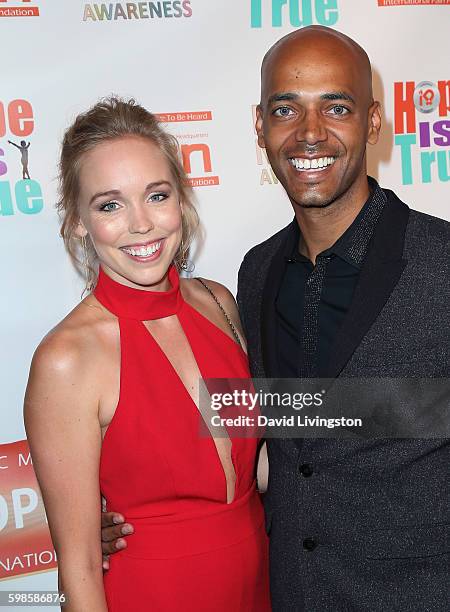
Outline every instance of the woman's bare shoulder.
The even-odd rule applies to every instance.
[[[230,335],[230,328],[223,315],[206,287],[210,289],[239,333],[241,343],[245,345],[243,332],[236,302],[232,293],[222,284],[216,281],[204,278],[200,278],[201,282],[197,279],[182,279],[182,290],[187,300],[194,306]]]
[[[206,296],[210,295],[202,282],[209,288],[221,303],[224,308],[237,312],[236,302],[233,295],[227,287],[220,283],[211,279],[199,277],[198,278],[188,279],[182,279],[182,287],[186,287],[187,290],[193,297],[204,300]]]
[[[81,302],[44,336],[34,352],[32,366],[38,366],[55,371],[62,371],[68,373],[74,369],[79,370],[80,365],[86,363],[86,357],[93,357],[108,345],[114,335],[114,329],[117,325],[115,317],[106,311],[97,301],[94,296],[90,295]]]

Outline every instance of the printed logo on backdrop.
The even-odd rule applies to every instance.
[[[422,5],[450,5],[450,0],[378,0],[378,6],[408,6],[417,5],[415,6]]]
[[[256,111],[257,105],[252,105],[252,121],[254,133],[256,160],[259,176],[259,182],[261,186],[268,185],[278,184],[279,182],[274,173],[267,156],[266,150],[259,146],[255,127],[256,117]]]
[[[178,140],[184,169],[187,174],[192,187],[200,187],[211,186],[220,184],[219,176],[215,173],[214,160],[210,141],[209,128],[213,119],[211,111],[200,111],[196,112],[155,113],[160,122],[167,124],[171,132]]]
[[[35,17],[40,15],[38,6],[33,6],[38,3],[34,0],[0,0],[0,17]]]
[[[312,25],[334,26],[339,19],[338,0],[250,0],[251,22],[251,28],[292,26],[296,28]]]
[[[188,18],[192,16],[192,0],[165,0],[163,1],[137,2],[124,2],[88,3],[84,4],[83,21],[101,21],[124,20],[164,19],[177,18]]]
[[[28,100],[22,99],[16,99],[11,101],[0,101],[0,216],[10,216],[17,213],[30,214],[38,214],[43,208],[42,190],[39,183],[34,177],[32,166],[32,159],[35,154],[30,136],[32,136],[35,126],[35,121],[32,104]]]
[[[55,569],[57,565],[56,556],[48,528],[42,499],[32,465],[28,444],[26,440],[8,444],[0,445],[0,580],[6,579],[28,574]]]
[[[435,82],[424,80],[417,83],[411,81],[394,83],[394,118],[395,144],[400,150],[402,181],[404,185],[408,185],[420,182],[424,183],[443,182],[450,180],[450,80],[440,80]]]

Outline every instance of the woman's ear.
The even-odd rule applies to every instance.
[[[76,228],[74,232],[74,235],[81,239],[81,238],[86,236],[88,232],[87,231],[84,226],[81,220],[79,220],[79,221]]]

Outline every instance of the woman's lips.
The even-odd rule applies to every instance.
[[[150,261],[154,261],[160,257],[163,250],[165,241],[162,238],[161,240],[152,242],[145,245],[138,245],[126,247],[121,247],[121,251],[131,259],[134,261],[141,263],[146,263]]]

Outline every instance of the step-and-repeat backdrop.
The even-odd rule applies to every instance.
[[[290,205],[257,142],[253,124],[259,93],[259,69],[263,54],[275,40],[294,29],[312,24],[328,25],[350,35],[366,49],[373,62],[375,92],[383,107],[383,133],[380,143],[369,151],[369,172],[415,209],[449,219],[450,137],[450,95],[449,50],[450,0],[183,0],[143,2],[85,2],[81,0],[0,0],[0,204],[1,312],[0,373],[1,402],[0,423],[0,581],[0,590],[56,589],[56,560],[45,520],[45,513],[30,459],[22,421],[22,402],[32,353],[44,334],[79,301],[83,283],[73,270],[58,235],[58,220],[55,212],[57,161],[62,134],[76,114],[110,93],[134,98],[157,114],[178,139],[187,172],[195,188],[206,238],[196,257],[196,274],[221,281],[234,291],[239,264],[247,249],[283,227],[292,217]],[[24,178],[23,160],[30,178]]]

